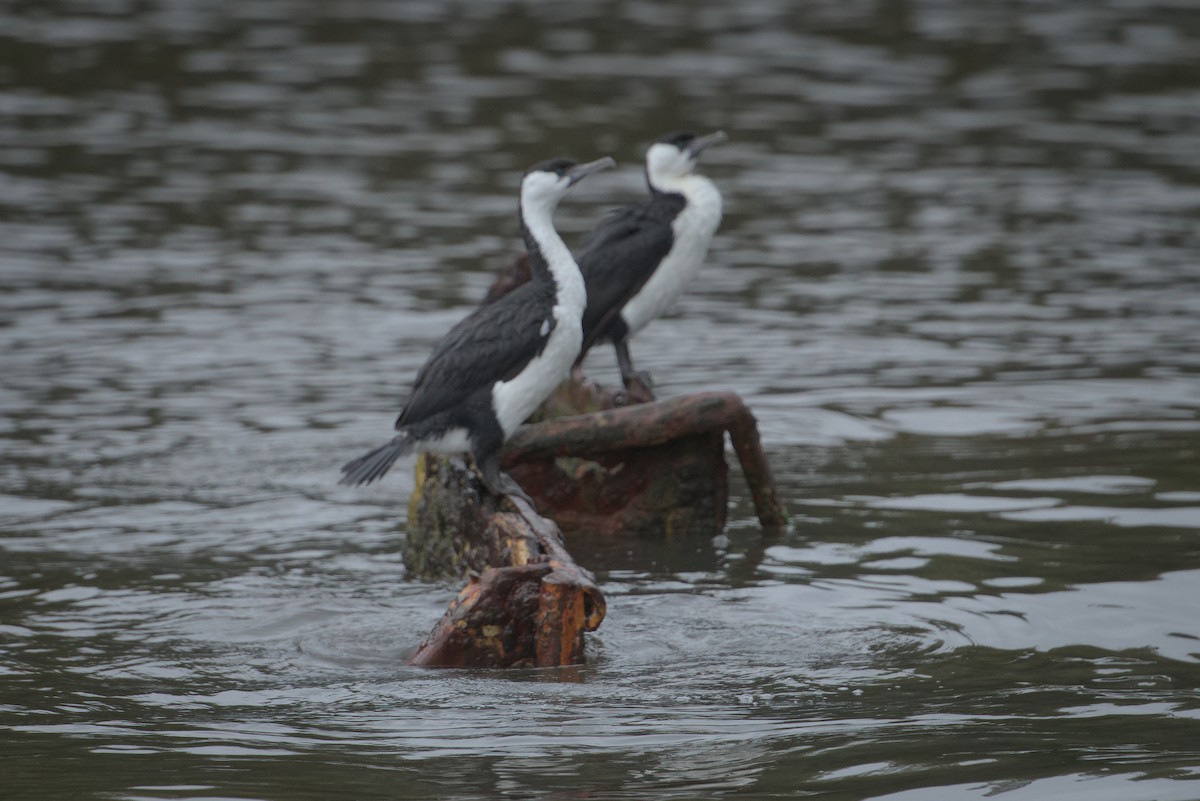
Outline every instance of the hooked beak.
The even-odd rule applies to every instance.
[[[569,169],[566,174],[569,180],[568,186],[572,186],[584,178],[593,173],[616,166],[616,162],[609,155],[592,162],[577,165]]]
[[[728,139],[727,135],[722,131],[716,131],[716,132],[694,139],[688,148],[689,154],[693,159],[698,158],[703,151],[710,146],[724,141]]]

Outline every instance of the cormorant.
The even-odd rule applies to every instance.
[[[616,164],[609,156],[583,165],[564,158],[539,163],[525,173],[520,186],[519,218],[532,269],[532,280],[496,301],[480,306],[444,336],[417,375],[413,391],[395,423],[398,434],[389,442],[342,466],[341,484],[366,484],[383,476],[398,457],[414,450],[441,453],[471,452],[487,489],[500,495],[508,491],[529,498],[513,480],[499,471],[498,454],[502,445],[567,375],[579,353],[582,340],[581,318],[586,305],[584,281],[574,258],[553,226],[552,215],[559,202],[580,179]]]
[[[625,385],[639,379],[649,389],[649,377],[634,370],[627,340],[668,309],[690,283],[701,266],[722,215],[722,197],[710,179],[694,172],[702,151],[728,137],[719,131],[700,137],[687,132],[664,135],[647,150],[645,171],[650,197],[644,202],[619,209],[589,234],[575,257],[585,278],[587,305],[583,320],[584,341],[577,365],[596,342],[612,342]]]

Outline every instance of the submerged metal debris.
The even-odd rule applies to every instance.
[[[427,578],[468,573],[469,579],[442,619],[409,660],[412,665],[446,667],[503,667],[568,665],[584,662],[584,631],[595,631],[605,616],[605,600],[591,573],[576,564],[563,545],[563,533],[588,532],[614,536],[637,533],[714,535],[724,527],[727,492],[724,435],[728,432],[750,487],[760,522],[769,529],[786,522],[761,446],[754,417],[735,393],[713,392],[621,407],[622,393],[608,393],[577,375],[544,408],[551,415],[590,410],[524,426],[509,442],[500,458],[551,521],[519,498],[492,496],[463,458],[423,455],[418,462],[417,485],[410,501],[405,561],[411,574]]]

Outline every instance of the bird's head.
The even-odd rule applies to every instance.
[[[703,151],[711,145],[724,141],[728,137],[722,130],[710,134],[698,137],[688,131],[669,134],[658,139],[648,150],[646,156],[646,164],[647,178],[652,187],[659,188],[670,185],[693,172]]]
[[[567,158],[561,158],[544,161],[533,166],[523,175],[521,186],[521,205],[527,211],[535,209],[552,210],[574,185],[587,176],[599,171],[613,167],[617,164],[612,158],[607,156],[595,161],[581,164]]]

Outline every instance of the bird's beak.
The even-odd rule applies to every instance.
[[[698,158],[703,151],[710,146],[724,141],[728,139],[727,135],[722,131],[716,131],[716,132],[694,139],[688,148],[689,153],[692,158]]]
[[[616,162],[611,157],[607,156],[592,162],[577,165],[569,169],[566,174],[569,180],[568,186],[572,186],[585,177],[593,173],[616,166]]]

